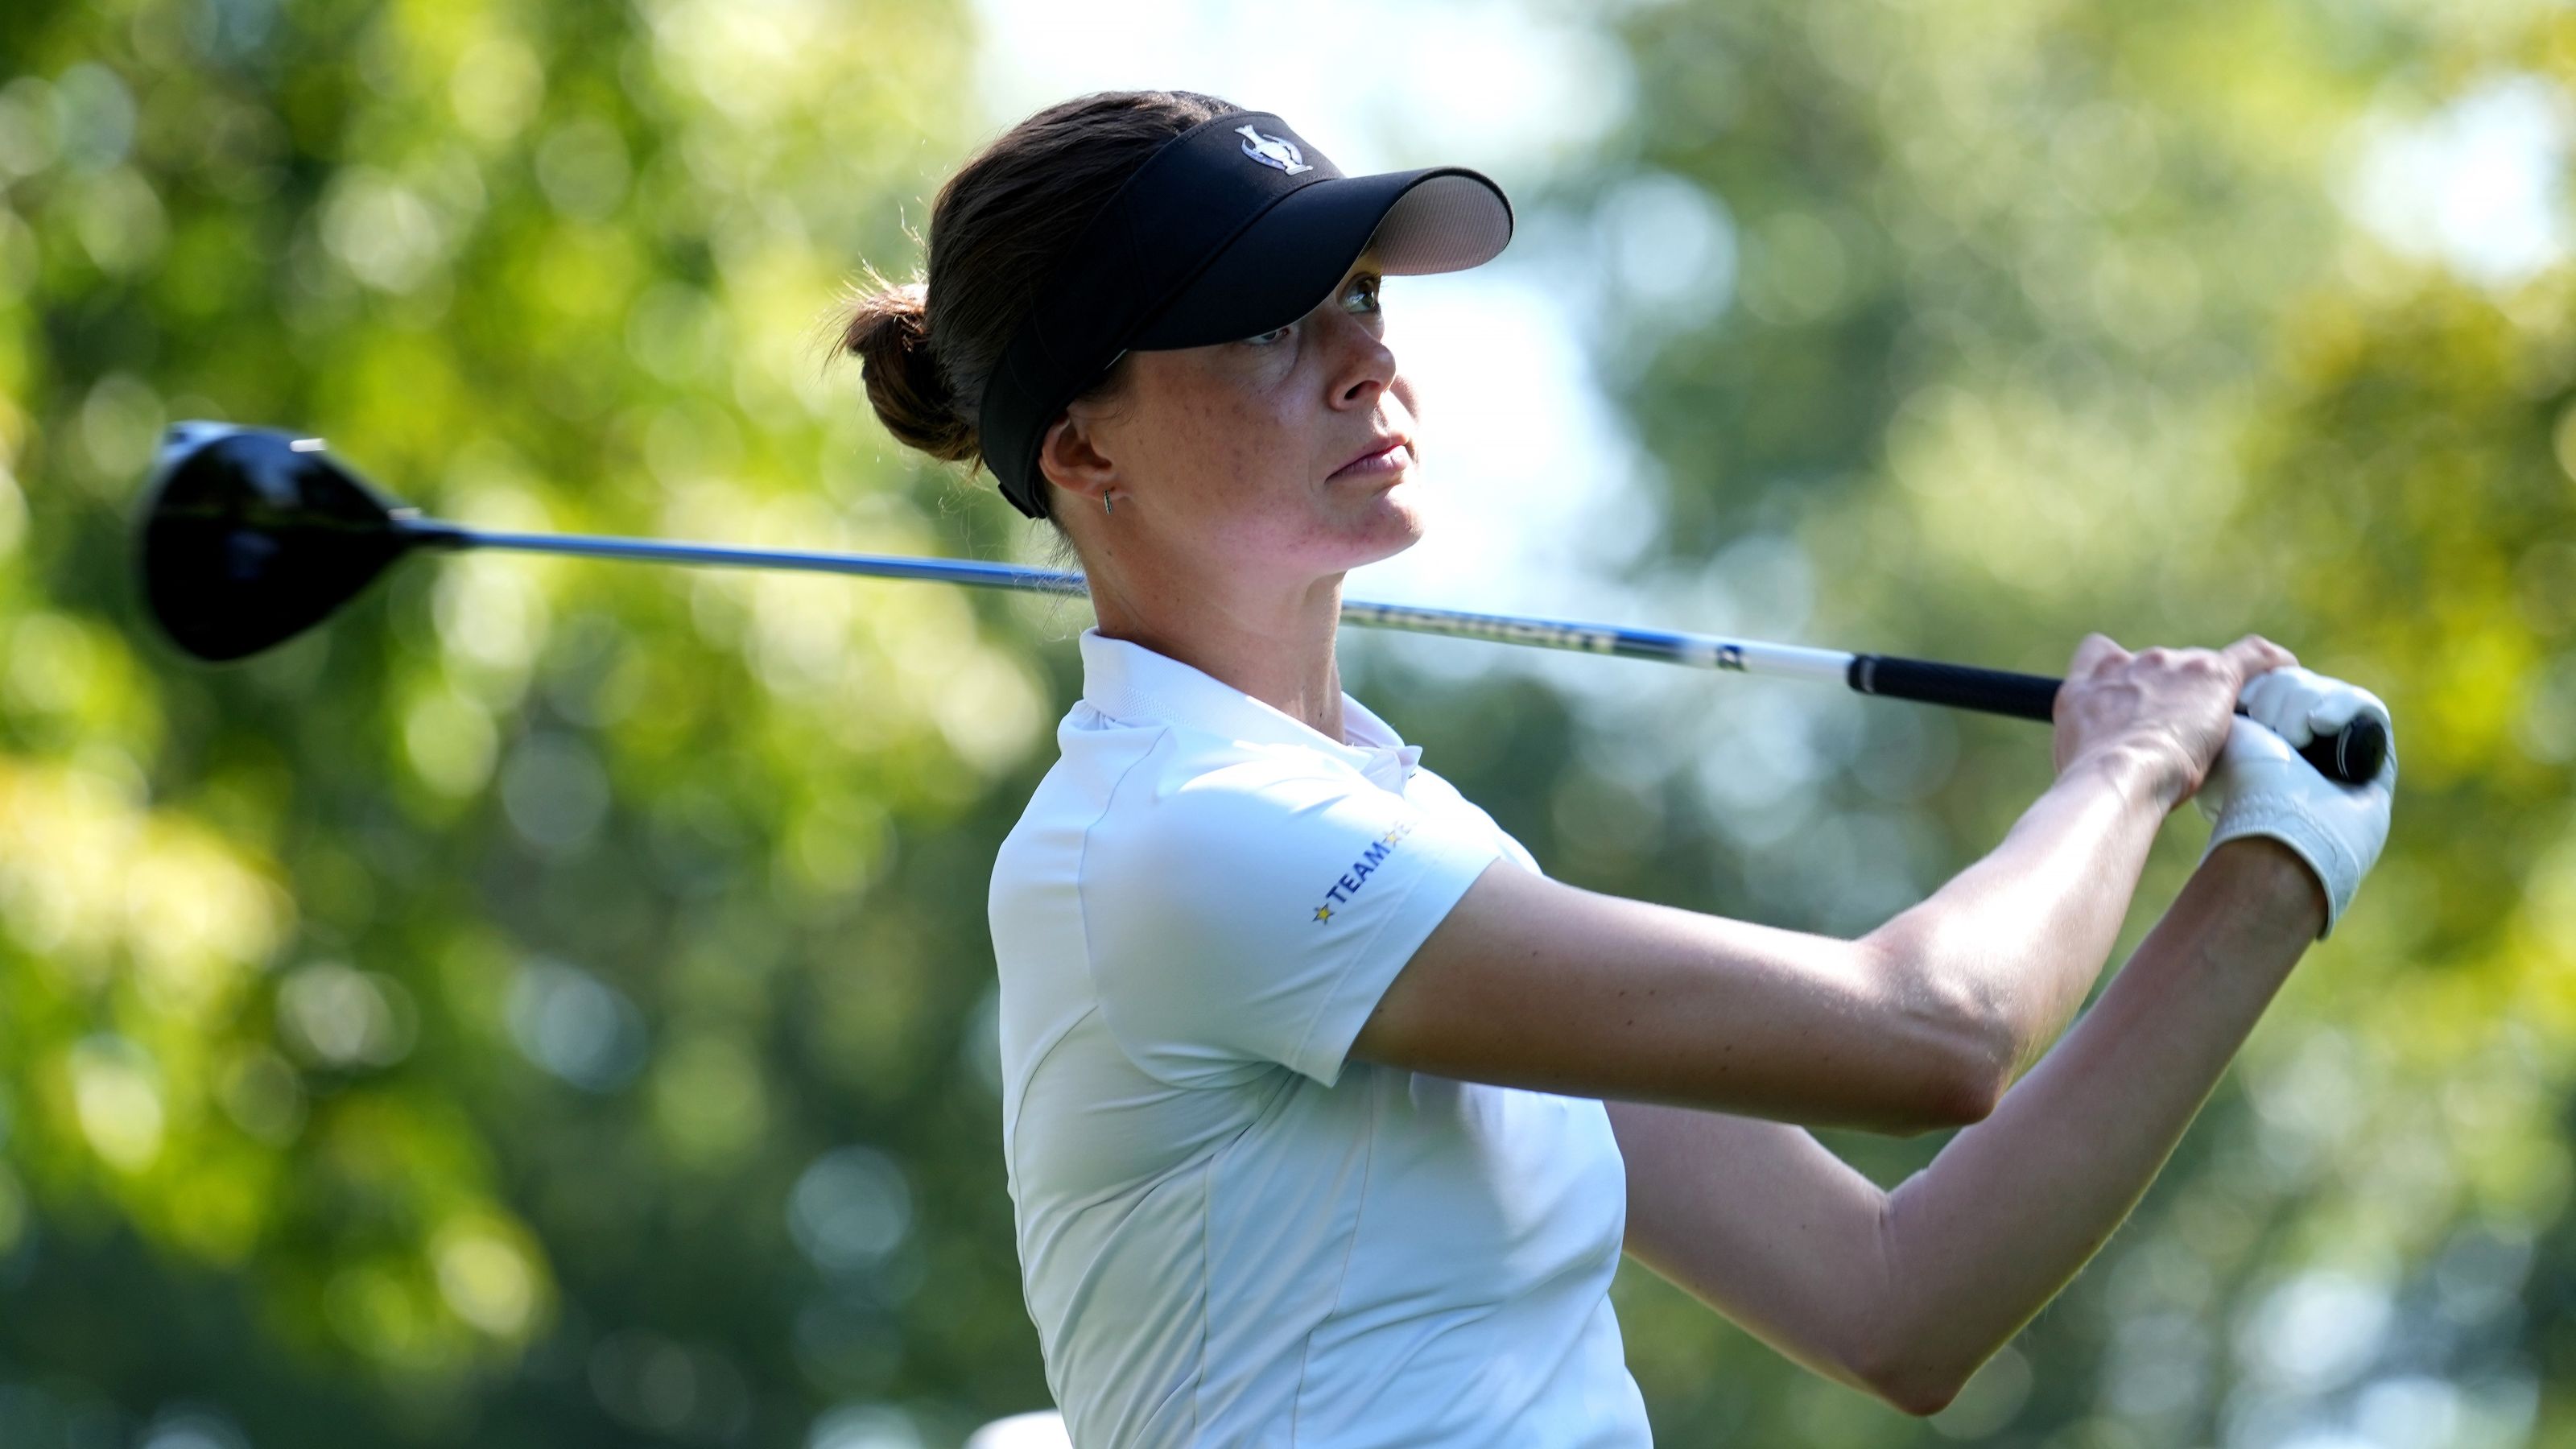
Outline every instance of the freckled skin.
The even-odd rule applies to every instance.
[[[1384,317],[1375,304],[1376,260],[1365,254],[1328,298],[1287,328],[1259,339],[1128,355],[1123,383],[1109,398],[1076,402],[1045,436],[1039,461],[1051,484],[1050,505],[1083,559],[1101,629],[1197,667],[1340,739],[1340,690],[1333,650],[1343,572],[1398,553],[1422,536],[1412,466],[1380,474],[1330,475],[1392,434],[1419,441],[1416,394],[1386,342]]]

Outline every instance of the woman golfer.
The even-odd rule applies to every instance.
[[[1071,1438],[1082,1446],[1637,1446],[1650,1436],[1607,1292],[1623,1249],[1808,1368],[1919,1414],[1936,1410],[2079,1270],[2139,1198],[2288,970],[2345,908],[2385,838],[2394,766],[2362,788],[2326,782],[2290,748],[2381,704],[2264,640],[2132,654],[2098,634],[2077,646],[2055,718],[2056,779],[1989,856],[1861,940],[1806,935],[1562,886],[1339,683],[1334,644],[1343,574],[1415,542],[1416,395],[1382,334],[1381,277],[1472,268],[1504,248],[1512,213],[1490,180],[1457,167],[1348,178],[1282,118],[1190,92],[1083,96],[1023,121],[944,184],[930,221],[926,285],[880,289],[847,327],[874,407],[898,438],[946,460],[981,460],[1024,514],[1052,520],[1082,561],[1099,622],[1079,637],[1085,688],[1059,729],[1060,756],[998,852],[989,904],[1000,982],[1004,1146],[1027,1303]],[[2202,866],[2091,1013],[2049,1051],[2106,960],[2160,822],[2195,793],[2217,822]],[[1801,1130],[1817,1123],[1903,1133],[1964,1126],[1930,1168],[1884,1193]]]

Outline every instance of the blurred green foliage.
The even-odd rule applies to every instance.
[[[2217,643],[2257,629],[2386,697],[2407,765],[2390,848],[2352,917],[2302,967],[2129,1227],[1949,1412],[1916,1425],[1792,1368],[1639,1270],[1621,1280],[1622,1317],[1663,1438],[1683,1443],[2462,1446],[2576,1442],[2566,1302],[2576,1285],[2576,1238],[2566,1227],[2576,732],[2576,293],[2563,192],[2576,33],[2563,6],[2267,3],[1820,3],[1649,6],[1621,21],[1641,81],[1635,121],[1573,190],[1614,219],[1637,189],[1679,179],[1723,208],[1738,271],[1731,307],[1677,328],[1651,289],[1633,310],[1621,392],[1664,472],[1667,515],[1650,571],[1688,580],[1763,535],[1798,564],[1817,639],[2057,673],[2085,628],[2129,643]],[[1670,862],[1677,838],[1713,838],[1717,859],[1647,876],[1646,894],[1793,925],[1863,929],[1887,909],[1842,883],[1908,873],[1928,887],[1982,851],[2045,781],[2049,759],[2008,726],[1833,704],[1808,710],[1805,735],[1826,756],[1811,789],[1681,820],[1645,857]],[[2539,153],[2551,243],[2517,261],[2499,216],[2449,254],[2373,213],[2402,146],[2500,112]],[[2203,832],[2187,810],[2163,839],[2121,948],[2133,945],[2196,858]],[[1939,1147],[1834,1135],[1834,1145],[1891,1184]],[[2397,204],[2429,227],[2457,197],[2419,167]],[[1623,855],[1586,882],[1639,890]],[[1585,856],[1540,853],[1582,879]]]
[[[975,36],[946,5],[639,0],[634,6],[111,0],[0,11],[0,1444],[932,1444],[1045,1399],[1001,1185],[983,900],[992,850],[1052,755],[1048,726],[1075,690],[1067,611],[915,586],[469,557],[400,571],[330,628],[238,669],[186,667],[136,617],[126,517],[162,426],[200,415],[307,428],[412,502],[477,523],[998,556],[1033,542],[995,500],[906,460],[825,358],[832,298],[861,261],[910,266],[928,194],[978,140],[961,116]],[[1729,599],[1823,641],[2053,672],[2088,627],[2137,646],[2266,632],[2389,699],[2407,765],[2391,848],[2344,927],[2304,965],[2132,1224],[1949,1412],[1919,1423],[1801,1372],[1639,1270],[1617,1288],[1633,1363],[1665,1443],[2465,1446],[2576,1443],[2566,1065],[2576,1030],[2576,272],[2558,252],[2484,275],[2357,220],[2370,146],[2522,84],[2567,105],[2576,23],[2553,5],[2093,0],[1680,0],[1611,14],[1637,77],[1632,120],[1526,211],[1577,222],[1622,313],[1604,364],[1658,467],[1660,524],[1639,578]],[[2048,777],[2028,728],[1754,686],[1690,696],[1697,723],[1613,718],[1532,678],[1431,679],[1365,652],[1351,682],[1559,875],[1589,886],[1810,929],[1861,930],[1983,852]],[[2186,817],[2158,850],[2128,942],[2188,871],[2201,837]],[[1939,1147],[1834,1134],[1833,1145],[1892,1183]],[[1656,262],[1678,215],[1701,243],[1683,274]]]
[[[152,4],[14,7],[1,19],[0,210],[0,501],[0,803],[0,1294],[0,1444],[126,1442],[165,1412],[223,1415],[255,1444],[797,1442],[836,1403],[903,1403],[929,1439],[1046,1397],[1019,1295],[995,1141],[981,883],[1052,718],[1037,650],[959,591],[473,559],[397,575],[335,626],[236,670],[188,668],[143,628],[130,598],[125,517],[164,423],[200,415],[309,428],[400,495],[485,522],[925,551],[975,550],[946,477],[909,469],[824,361],[833,299],[859,259],[911,257],[905,225],[970,141],[952,101],[969,55],[961,18],[936,5],[751,7],[692,0],[642,6]]]

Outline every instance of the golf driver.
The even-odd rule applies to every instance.
[[[752,567],[927,580],[1059,594],[1083,593],[1080,574],[980,562],[714,546],[639,539],[491,531],[430,519],[384,498],[329,455],[320,439],[217,422],[188,421],[169,428],[139,521],[140,574],[147,610],[176,646],[202,661],[225,662],[254,655],[320,623],[410,550],[494,549],[677,564]],[[2051,721],[2059,679],[1927,661],[1652,630],[1345,600],[1345,623],[1652,660],[1747,674],[1843,683],[1858,692],[2042,721]],[[2325,775],[2349,784],[2372,779],[2384,760],[2387,733],[2377,720],[2364,717],[2299,749]]]

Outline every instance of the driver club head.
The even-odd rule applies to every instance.
[[[400,527],[410,510],[397,508],[328,456],[321,441],[278,430],[187,420],[170,426],[157,459],[138,524],[139,570],[145,606],[162,631],[179,649],[203,661],[240,660],[292,638],[332,614],[405,552],[427,540]]]

